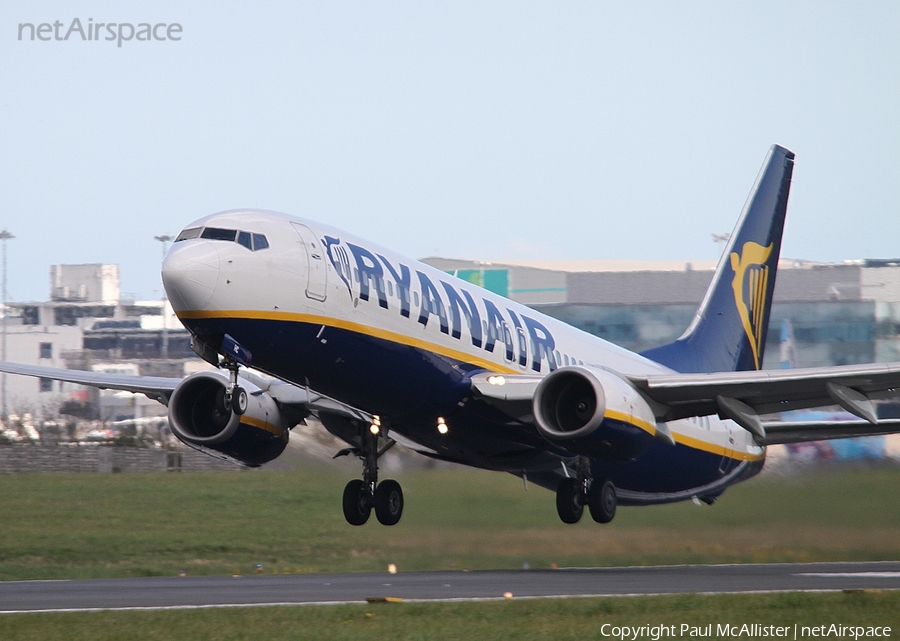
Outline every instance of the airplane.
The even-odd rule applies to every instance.
[[[162,260],[162,280],[175,313],[190,333],[193,351],[216,368],[179,379],[128,376],[0,363],[0,371],[143,393],[167,405],[171,430],[187,446],[256,467],[277,458],[286,447],[292,427],[312,416],[348,446],[337,455],[353,454],[361,460],[362,475],[346,484],[341,505],[348,524],[363,525],[373,510],[380,524],[396,525],[403,512],[403,489],[395,480],[378,478],[378,459],[397,442],[430,458],[513,474],[555,492],[558,517],[566,523],[578,523],[586,509],[599,524],[613,520],[618,506],[648,505],[690,500],[711,504],[730,486],[758,474],[764,466],[767,445],[899,432],[900,421],[879,421],[873,401],[899,396],[900,363],[761,371],[795,154],[782,146],[772,145],[694,319],[680,339],[636,354],[480,287],[329,226],[277,212],[243,209],[206,215],[183,229]],[[854,421],[785,423],[765,418],[785,411],[836,404],[859,418]]]

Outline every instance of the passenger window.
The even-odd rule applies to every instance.
[[[506,361],[513,362],[515,359],[513,348],[513,342],[511,330],[505,321],[501,321],[501,330],[503,334],[504,350],[504,356]]]
[[[361,282],[360,281],[360,276],[358,268],[354,268],[353,271],[354,281],[357,283]]]
[[[387,281],[388,295],[392,297],[393,297],[394,293],[393,292],[393,286],[391,281]]]
[[[184,229],[178,236],[174,242],[179,242],[184,240],[189,239],[197,238],[200,234],[203,228],[201,227],[196,227],[194,228]]]
[[[220,240],[234,242],[237,231],[232,229],[226,229],[207,227],[202,231],[201,238],[205,239]]]
[[[238,238],[237,242],[241,245],[252,251],[251,235],[249,232],[241,231],[238,234]]]
[[[420,306],[419,305],[419,296],[417,292],[413,292],[413,305],[416,307]]]
[[[269,246],[267,239],[265,235],[259,234],[252,234],[253,242],[253,250],[256,251],[268,248]]]
[[[570,364],[568,355],[564,355],[565,366],[569,366]]]

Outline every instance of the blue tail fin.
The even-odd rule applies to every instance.
[[[692,323],[683,336],[672,343],[648,350],[642,355],[680,372],[712,372],[754,370],[761,368],[771,306],[795,153],[777,145],[772,145],[703,300]]]

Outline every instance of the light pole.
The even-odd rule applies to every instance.
[[[168,360],[168,341],[167,320],[166,307],[167,299],[165,290],[163,286],[162,293],[162,321],[163,325],[162,332],[162,338],[161,357]],[[153,237],[161,243],[162,251],[161,255],[164,260],[167,248],[167,244],[174,238],[169,234],[161,234]]]
[[[2,348],[0,348],[0,360],[6,361],[7,355],[7,318],[8,316],[7,303],[7,240],[15,238],[13,234],[9,232],[4,228],[0,233],[0,241],[2,241],[2,305],[3,309],[2,326]],[[8,418],[7,399],[6,374],[2,373],[2,419],[5,424]]]

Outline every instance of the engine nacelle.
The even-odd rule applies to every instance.
[[[229,409],[225,411],[223,400],[229,378],[226,374],[212,370],[198,372],[184,379],[173,392],[168,403],[168,416],[170,425],[177,438],[191,447],[202,450],[210,450],[237,460],[249,466],[256,467],[274,459],[282,453],[288,443],[290,426],[273,398],[251,382],[243,378],[238,382],[248,393],[248,408],[241,417]]]
[[[641,395],[623,379],[605,370],[579,365],[557,369],[542,380],[536,389],[533,401],[533,410],[537,429],[546,440],[573,453],[611,461],[626,461],[635,459],[649,447],[658,431],[654,413]]]

